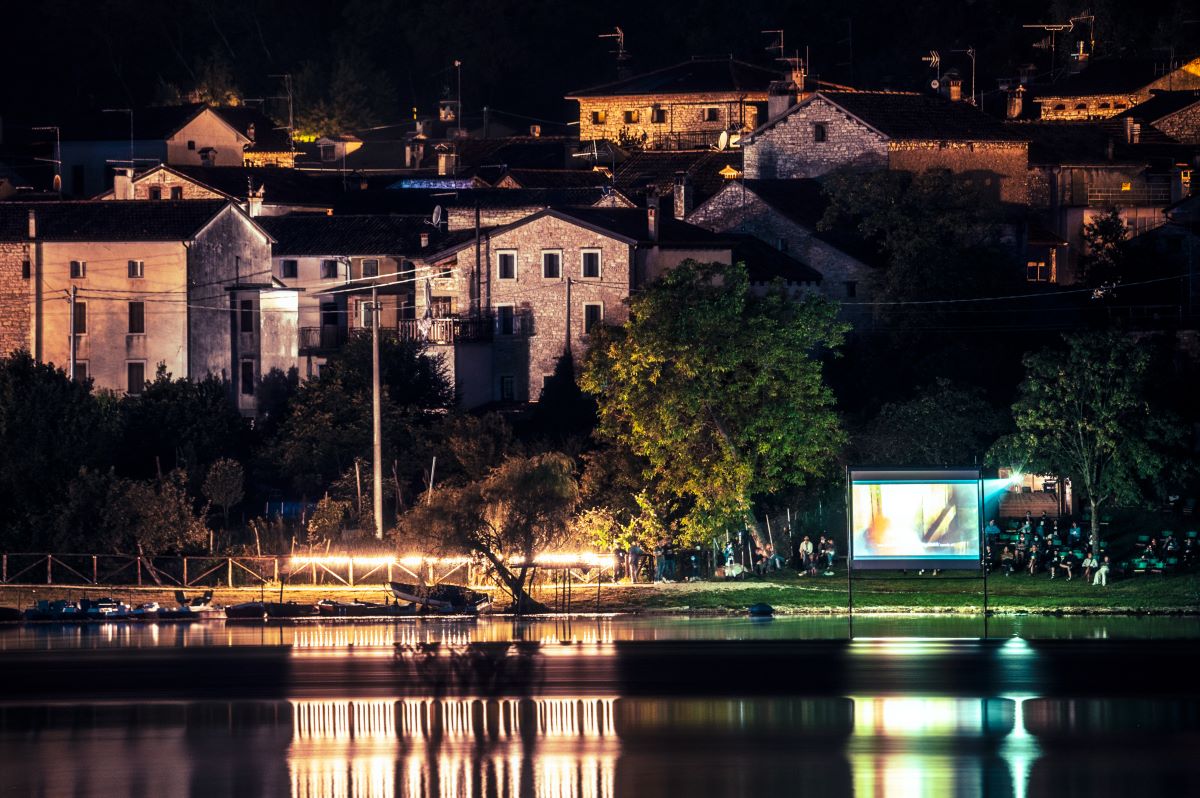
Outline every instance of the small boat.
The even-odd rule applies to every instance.
[[[289,619],[315,617],[318,613],[317,606],[313,604],[306,604],[290,601],[285,603],[256,601],[243,603],[224,608],[226,618],[236,620]]]
[[[78,604],[62,600],[51,601],[47,600],[38,600],[35,605],[24,612],[24,620],[29,621],[79,622],[87,620],[83,615]]]
[[[410,616],[415,614],[417,606],[413,604],[362,602],[357,600],[347,603],[324,599],[317,603],[318,614],[322,617],[339,618],[369,618]]]
[[[121,601],[107,597],[92,599],[81,599],[78,603],[61,600],[54,601],[40,600],[31,608],[25,611],[24,616],[25,621],[47,621],[69,623],[105,622],[130,619],[132,609]]]
[[[7,622],[16,622],[21,620],[24,616],[23,611],[18,608],[8,607],[0,607],[0,623]]]
[[[487,594],[462,586],[446,584],[423,586],[389,581],[388,587],[393,596],[400,600],[409,602],[439,612],[449,614],[476,614],[484,611],[490,607],[490,598]]]
[[[103,597],[95,599],[81,599],[79,603],[79,609],[88,620],[123,620],[130,617],[131,609],[127,604],[111,597]]]

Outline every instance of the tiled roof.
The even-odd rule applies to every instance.
[[[745,262],[750,281],[756,283],[768,283],[780,278],[787,283],[820,283],[823,278],[819,272],[788,254],[751,235],[733,235],[735,242],[733,253],[734,261]]]
[[[651,243],[649,231],[648,212],[646,208],[560,207],[551,210],[592,227],[606,231],[635,242]],[[727,247],[732,244],[729,238],[694,225],[675,219],[668,204],[664,202],[660,207],[658,244],[673,245],[692,245],[700,247]]]
[[[66,141],[111,141],[130,140],[130,115],[122,111],[105,112],[95,111],[68,117],[60,122],[61,140]],[[206,108],[205,104],[197,103],[187,105],[139,108],[132,110],[132,137],[136,140],[165,140]]]
[[[321,178],[297,170],[271,167],[231,167],[171,166],[171,170],[202,185],[236,198],[245,199],[251,184],[256,188],[265,188],[264,201],[268,204],[308,205],[323,207],[331,205],[337,194],[341,194],[341,181]]]
[[[1132,107],[1113,118],[1120,119],[1128,117],[1149,122],[1154,122],[1175,114],[1200,102],[1200,91],[1159,91],[1155,90],[1149,100]]]
[[[37,239],[52,241],[188,241],[229,204],[224,200],[144,201],[92,201],[72,202],[0,203],[0,241],[23,241],[28,239],[28,217],[30,209],[36,213]]]
[[[945,98],[917,93],[881,91],[822,91],[813,96],[822,97],[893,140],[950,141],[1020,141],[1020,136],[966,102],[953,102]],[[790,114],[792,110],[766,124],[769,128]],[[805,105],[806,100],[793,108],[799,108]]]
[[[699,203],[719,190],[726,180],[721,174],[721,170],[730,167],[739,172],[743,171],[743,158],[741,149],[720,151],[660,151],[650,150],[635,152],[623,163],[618,166],[614,176],[614,184],[626,195],[639,197],[652,187],[662,196],[672,191],[676,174],[683,171],[690,178],[695,192],[695,201]]]
[[[413,252],[420,248],[419,237],[422,232],[433,234],[435,229],[428,224],[426,216],[367,215],[359,216],[329,216],[322,214],[291,214],[277,217],[260,217],[259,222],[278,241],[272,250],[275,256],[370,255],[397,255]]]
[[[707,93],[745,94],[750,93],[765,94],[771,82],[779,80],[784,76],[777,70],[765,68],[730,58],[718,59],[702,59],[698,58],[667,67],[609,83],[568,93],[567,98],[606,96]]]
[[[522,188],[532,189],[539,188],[559,189],[564,188],[581,188],[603,186],[611,183],[611,179],[603,173],[584,169],[517,169],[507,169],[503,176],[510,178]]]
[[[1038,85],[1035,90],[1037,99],[1078,97],[1111,94],[1125,94],[1137,92],[1165,74],[1163,64],[1149,59],[1101,59],[1090,62],[1083,71],[1063,78],[1049,85]]]

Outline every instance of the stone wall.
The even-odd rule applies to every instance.
[[[882,168],[888,165],[888,148],[883,136],[847,114],[835,105],[818,96],[804,104],[766,130],[754,136],[753,140],[743,143],[745,176],[749,179],[789,179],[819,177],[838,167],[848,165]],[[825,141],[817,141],[817,125],[824,125]]]
[[[1059,121],[1072,121],[1110,118],[1149,98],[1149,90],[1124,94],[1097,95],[1076,97],[1058,97],[1048,96],[1036,98],[1041,110],[1040,118],[1044,120]]]
[[[816,237],[813,231],[789,219],[773,209],[749,190],[743,191],[741,184],[728,186],[688,215],[687,221],[715,232],[736,232],[752,235],[777,248],[782,240],[788,254],[819,272],[823,278],[819,292],[831,300],[848,300],[847,283],[854,283],[854,301],[870,301],[874,269]]]
[[[1200,145],[1200,101],[1191,106],[1156,122],[1154,127],[1183,144]]]
[[[215,191],[202,186],[190,180],[182,178],[175,174],[164,170],[159,170],[134,180],[133,185],[134,199],[143,200],[150,199],[150,191],[152,187],[158,187],[161,192],[160,199],[171,199],[171,188],[178,188],[181,193],[180,199],[225,199],[223,195]],[[102,199],[113,199],[110,194]]]
[[[30,349],[30,280],[23,277],[23,264],[29,257],[27,244],[11,243],[0,243],[0,358],[18,349]]]
[[[932,169],[946,169],[956,174],[974,178],[1000,201],[1025,205],[1029,199],[1028,174],[1028,145],[1024,142],[944,142],[892,141],[888,144],[889,168],[917,173]]]
[[[766,103],[767,95],[763,92],[743,95],[731,93],[616,96],[579,98],[580,139],[584,141],[594,139],[636,142],[645,141],[650,146],[663,139],[712,136],[728,130],[753,130],[761,122],[756,103]],[[718,109],[714,120],[706,119],[706,109]],[[661,121],[654,121],[655,108],[661,111]],[[626,121],[626,113],[636,114],[636,121]],[[596,113],[603,114],[603,121],[593,121]]]

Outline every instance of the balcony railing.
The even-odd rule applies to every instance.
[[[299,344],[300,352],[306,354],[334,351],[344,345],[347,339],[347,333],[346,329],[337,325],[323,325],[318,327],[301,327]]]
[[[522,310],[509,314],[486,314],[477,316],[403,320],[399,322],[397,329],[398,337],[402,340],[421,340],[436,344],[449,344],[487,341],[499,336],[527,336],[533,334],[533,318],[531,312]]]
[[[1124,190],[1117,188],[1089,188],[1087,192],[1088,205],[1092,207],[1125,206],[1142,206],[1169,205],[1171,201],[1169,185],[1152,185]]]

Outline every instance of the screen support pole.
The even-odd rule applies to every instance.
[[[853,545],[851,481],[849,468],[846,469],[846,477],[847,558],[846,558],[848,597],[848,638],[853,641],[853,562],[854,558]]]

